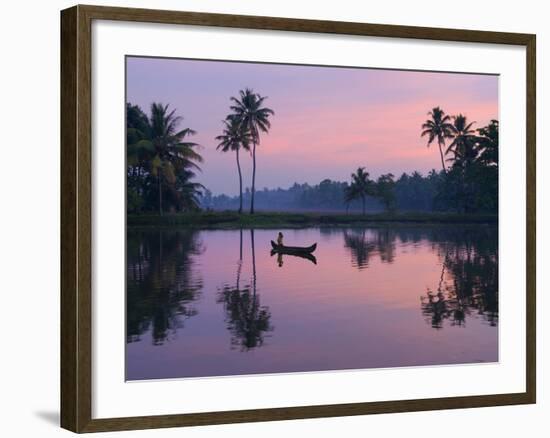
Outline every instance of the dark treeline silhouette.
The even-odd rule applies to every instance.
[[[427,114],[431,117],[422,125],[421,136],[428,136],[428,146],[436,140],[440,149],[443,175],[433,202],[435,209],[457,211],[463,213],[490,212],[495,214],[498,210],[498,160],[499,126],[498,120],[492,120],[487,126],[477,129],[472,128],[476,122],[469,122],[466,116],[462,114],[451,116],[447,115],[440,107],[435,107]],[[444,157],[448,157],[446,161],[451,165],[449,169],[445,164]],[[450,143],[443,154],[447,139]]]
[[[488,125],[478,129],[462,114],[449,116],[439,107],[435,107],[427,114],[431,117],[421,126],[421,136],[428,139],[427,146],[437,142],[442,166],[440,171],[433,170],[425,176],[417,172],[403,173],[398,179],[390,172],[372,180],[366,168],[360,166],[351,175],[350,181],[334,181],[326,179],[315,185],[297,183],[286,189],[279,188],[256,191],[256,149],[260,142],[260,133],[269,133],[272,110],[264,105],[266,98],[247,88],[240,91],[238,97],[231,97],[230,112],[225,120],[222,134],[216,137],[221,152],[235,152],[240,196],[214,195],[195,179],[204,159],[197,151],[199,146],[187,139],[196,132],[180,126],[183,119],[166,105],[152,102],[149,116],[137,105],[127,104],[127,211],[131,213],[156,212],[162,215],[163,211],[178,212],[209,210],[236,210],[241,214],[244,203],[250,204],[250,214],[256,209],[267,211],[339,211],[369,213],[384,211],[438,211],[464,213],[496,213],[498,209],[498,152],[499,122],[493,119]],[[253,167],[251,186],[246,188],[244,194],[240,157],[241,149],[251,154]]]
[[[142,334],[151,330],[152,342],[156,345],[162,345],[171,333],[175,334],[183,325],[185,320],[197,314],[193,303],[200,297],[202,290],[202,279],[198,278],[192,264],[192,257],[201,253],[203,249],[197,238],[197,232],[192,230],[169,231],[160,229],[154,231],[128,230],[127,250],[127,342],[138,342]]]
[[[422,135],[428,135],[428,145],[437,139],[440,149],[443,167],[441,171],[432,170],[425,176],[418,172],[404,173],[397,179],[390,173],[380,175],[376,180],[370,179],[370,175],[363,166],[351,175],[350,182],[334,181],[326,179],[315,185],[294,183],[290,188],[264,189],[255,194],[255,204],[257,209],[271,211],[351,211],[360,213],[387,211],[436,211],[466,213],[496,213],[498,209],[498,145],[499,125],[497,120],[492,120],[489,125],[474,131],[472,127],[474,122],[469,123],[464,115],[449,117],[440,108],[434,108],[429,114],[434,118],[423,125]],[[234,210],[242,204],[241,197],[231,197],[224,194],[214,196],[207,190],[201,200],[202,208],[216,210]],[[247,187],[242,197],[248,203],[253,195]],[[444,153],[446,139],[451,141]],[[445,166],[444,156],[450,165]]]
[[[381,190],[354,197],[349,195],[351,184],[327,179],[315,185],[294,183],[289,189],[264,189],[256,192],[255,201],[256,209],[267,211],[335,211],[362,212],[364,207],[366,212],[378,212],[386,210],[413,211],[434,211],[434,200],[441,177],[434,171],[425,177],[417,172],[410,174],[405,173],[395,181],[388,175],[383,175],[378,181],[374,181],[368,190]],[[205,195],[201,200],[203,208],[215,210],[233,210],[239,207],[239,198],[222,195],[213,196],[209,191],[205,191]],[[247,187],[243,195],[244,202],[248,202],[250,193]]]

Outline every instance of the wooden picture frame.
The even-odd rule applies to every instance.
[[[89,432],[280,420],[433,410],[536,403],[536,364],[535,221],[536,213],[535,194],[536,82],[535,73],[536,35],[526,34],[310,20],[266,17],[89,6],[76,6],[61,12],[61,427],[76,432]],[[92,419],[92,254],[92,158],[91,154],[92,112],[91,71],[92,67],[91,28],[92,20],[106,20],[287,31],[364,36],[515,45],[526,47],[526,95],[527,195],[526,335],[526,391],[520,393],[326,405],[169,415]]]

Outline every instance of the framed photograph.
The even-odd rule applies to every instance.
[[[76,6],[61,12],[61,426],[76,433],[535,403],[535,35],[510,33],[88,6]]]

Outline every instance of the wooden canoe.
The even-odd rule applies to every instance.
[[[297,247],[277,245],[274,241],[271,241],[271,244],[274,251],[283,253],[292,254],[310,254],[316,250],[317,243],[314,244],[308,247]]]

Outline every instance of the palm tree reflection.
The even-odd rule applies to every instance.
[[[129,231],[127,241],[127,334],[127,343],[140,341],[143,334],[150,331],[154,345],[161,345],[167,341],[170,333],[174,334],[183,327],[185,320],[197,314],[193,304],[201,295],[203,283],[193,269],[193,256],[202,253],[203,249],[198,239],[197,231],[187,230],[174,232],[159,230],[157,231]]]
[[[257,291],[257,282],[255,252],[254,231],[252,228],[250,232],[252,259],[252,284],[244,285],[241,289],[240,280],[242,261],[242,229],[240,235],[240,256],[237,269],[237,274],[235,286],[225,284],[219,292],[217,301],[223,304],[226,317],[227,327],[231,334],[231,344],[232,348],[239,348],[243,351],[247,351],[263,345],[265,334],[273,330],[273,328],[270,322],[271,316],[270,309],[266,306],[262,306],[260,302],[260,297]]]
[[[395,243],[396,237],[394,232],[386,228],[368,230],[363,227],[358,229],[344,230],[344,246],[350,250],[353,266],[361,270],[368,267],[370,259],[373,255],[377,255],[382,262],[391,263],[394,261],[395,253]]]
[[[451,234],[451,238],[446,242],[438,242],[439,252],[442,265],[442,270],[437,290],[428,289],[425,296],[421,297],[421,307],[423,315],[433,328],[441,329],[446,321],[455,326],[464,326],[466,322],[466,317],[475,314],[482,317],[489,325],[494,326],[498,325],[498,259],[496,230],[479,228],[480,229],[462,230]]]
[[[433,249],[438,255],[441,265],[441,271],[437,286],[433,288],[428,288],[425,295],[421,297],[421,311],[427,322],[435,329],[442,329],[446,320],[452,326],[465,326],[468,317],[480,316],[491,326],[498,325],[498,229],[494,227],[485,227],[481,225],[468,227],[398,228],[356,228],[343,231],[344,246],[350,251],[353,266],[360,270],[367,269],[373,257],[377,257],[383,263],[392,263],[396,256],[396,243],[399,238],[401,244],[416,246],[421,241],[430,242]]]

